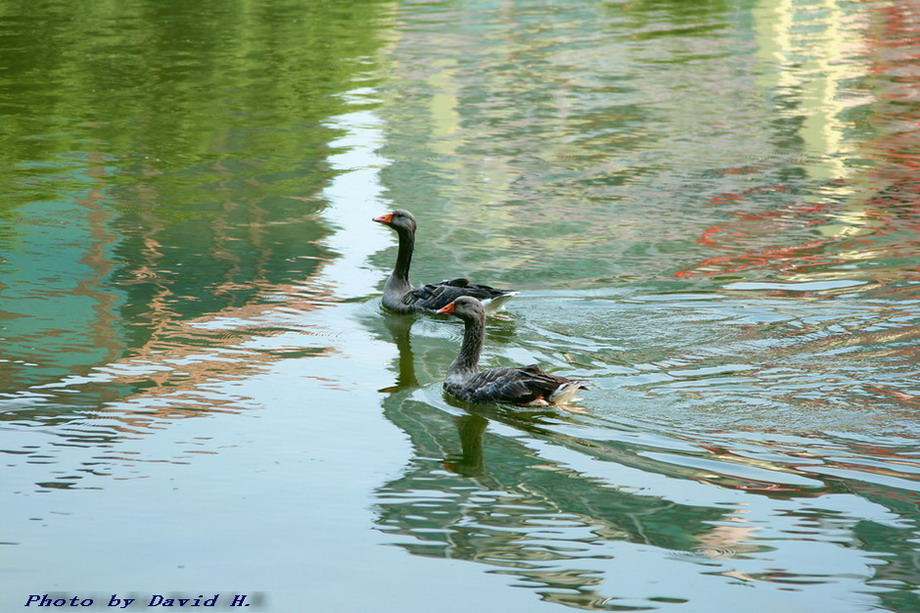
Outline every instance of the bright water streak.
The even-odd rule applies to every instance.
[[[56,592],[107,599],[113,594],[252,595],[267,610],[530,611],[568,606],[593,610],[812,611],[918,610],[917,295],[918,161],[916,40],[920,15],[910,3],[762,2],[357,3],[330,6],[301,1],[214,7],[136,0],[77,14],[68,4],[37,2],[25,14],[1,3],[2,93],[0,316],[3,338],[0,448],[6,456],[0,594],[5,610],[22,607],[28,594]],[[395,254],[392,235],[369,219],[396,206],[413,210],[421,227],[412,277],[426,281],[461,275],[524,291],[488,329],[486,365],[533,363],[592,382],[578,412],[459,407],[443,398],[439,383],[461,336],[458,322],[382,314],[376,295]]]

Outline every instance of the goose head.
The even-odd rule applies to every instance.
[[[399,232],[405,232],[414,233],[416,229],[416,221],[413,215],[407,210],[397,209],[389,213],[373,218],[373,221],[387,225]]]
[[[461,296],[452,302],[436,311],[437,314],[451,314],[465,321],[474,321],[478,319],[485,319],[485,310],[483,305],[478,299],[468,296]]]

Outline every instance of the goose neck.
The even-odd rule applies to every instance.
[[[415,237],[413,232],[409,230],[398,230],[399,244],[397,258],[395,266],[392,275],[393,278],[401,282],[408,282],[408,278],[409,270],[414,249]]]
[[[449,369],[450,372],[478,372],[478,363],[483,345],[485,334],[485,326],[483,318],[474,318],[464,319],[464,335],[460,351],[457,357],[451,365]]]

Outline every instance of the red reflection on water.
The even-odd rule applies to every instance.
[[[780,206],[771,210],[736,210],[728,212],[732,218],[725,223],[711,226],[702,232],[696,243],[727,254],[710,257],[674,272],[676,277],[709,276],[769,267],[785,274],[820,265],[835,264],[882,257],[920,257],[920,250],[913,235],[920,229],[920,180],[901,178],[898,182],[889,184],[873,196],[866,199],[855,213],[865,223],[855,228],[859,233],[858,239],[844,231],[835,236],[815,237],[817,230],[808,228],[826,224],[840,223],[834,218],[834,201]],[[722,194],[710,200],[710,204],[745,204],[745,197],[759,190],[748,190],[747,192]],[[762,244],[784,235],[790,235],[786,244]],[[901,232],[904,238],[884,241],[879,239]],[[758,191],[780,191],[771,186]],[[889,168],[883,173],[890,176],[894,172]],[[915,161],[908,164],[913,173]],[[803,232],[814,236],[801,237]]]
[[[920,5],[909,3],[874,5],[869,9],[872,26],[865,29],[864,45],[870,65],[864,71],[874,77],[870,88],[875,100],[861,107],[872,113],[867,118],[851,122],[870,125],[877,137],[856,143],[842,131],[838,136],[843,140],[849,138],[854,158],[877,165],[869,172],[817,185],[811,202],[772,204],[764,200],[791,190],[787,185],[767,185],[725,192],[708,199],[707,206],[733,207],[726,222],[708,227],[696,241],[703,247],[722,252],[675,271],[677,277],[710,276],[764,268],[787,273],[812,267],[893,258],[920,257],[916,234],[920,227],[920,66],[917,43],[920,38]],[[759,173],[764,166],[752,165],[719,171],[722,176]],[[917,271],[902,268],[893,275],[899,278],[917,277]],[[840,83],[841,92],[846,90],[846,84]],[[835,118],[847,128],[839,115]]]
[[[827,264],[841,261],[832,254],[825,253],[824,246],[835,242],[835,238],[819,238],[786,244],[757,247],[756,243],[789,230],[801,230],[828,221],[825,211],[831,206],[831,202],[786,204],[771,210],[736,210],[728,213],[735,219],[721,225],[712,225],[703,232],[697,242],[705,247],[729,252],[729,255],[711,257],[676,272],[676,277],[707,276],[736,272],[757,268],[775,268],[784,272],[796,270],[808,265]],[[711,198],[708,204],[715,206],[738,205],[757,195],[788,192],[792,188],[782,185],[757,186],[740,192],[725,193]]]

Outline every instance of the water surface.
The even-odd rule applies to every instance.
[[[55,592],[105,601],[113,594],[249,595],[264,610],[534,611],[539,609],[730,611],[913,611],[918,609],[918,247],[917,10],[912,3],[760,0],[739,2],[279,2],[204,6],[139,0],[85,8],[44,0],[28,6],[0,2],[0,337],[0,445],[5,461],[0,595],[7,610],[22,606],[29,594]],[[412,277],[421,282],[462,275],[522,292],[487,330],[485,365],[532,364],[592,382],[576,411],[458,406],[439,389],[462,332],[458,321],[383,313],[378,294],[395,256],[395,236],[369,219],[395,207],[413,210],[421,226]]]

